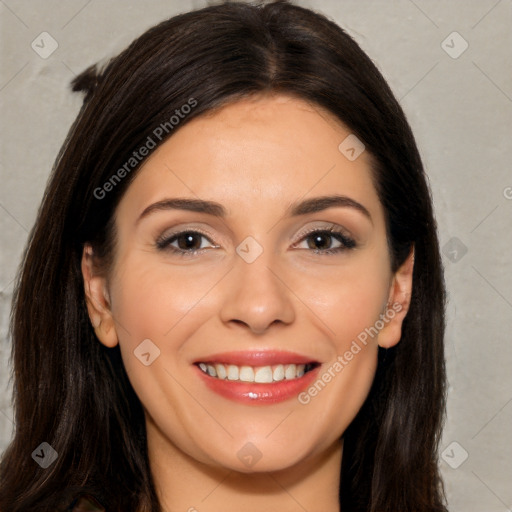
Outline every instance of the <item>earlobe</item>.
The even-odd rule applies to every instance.
[[[384,326],[379,333],[378,338],[378,345],[384,348],[389,348],[396,345],[400,340],[402,332],[402,323],[409,309],[412,291],[414,263],[414,248],[412,248],[408,257],[397,271],[393,277],[389,292],[388,302],[386,310],[384,314]]]
[[[95,272],[94,257],[92,247],[87,243],[83,250],[81,264],[82,275],[84,280],[84,287],[88,313],[96,335],[101,343],[111,348],[117,345],[118,341],[113,318],[110,307],[110,300],[106,284],[106,277],[99,275]]]

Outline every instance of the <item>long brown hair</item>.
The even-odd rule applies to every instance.
[[[445,294],[432,202],[419,153],[404,113],[377,68],[349,35],[326,17],[284,1],[256,5],[229,2],[176,16],[148,30],[102,69],[91,67],[73,81],[73,90],[86,92],[84,104],[56,160],[25,254],[15,289],[11,321],[16,433],[0,464],[0,508],[3,512],[54,511],[80,491],[91,492],[108,511],[160,511],[149,468],[143,409],[125,373],[118,346],[110,350],[97,341],[87,314],[80,263],[84,244],[89,241],[108,267],[114,248],[113,212],[140,165],[127,169],[126,164],[157,127],[167,122],[167,131],[156,141],[156,147],[191,119],[252,94],[268,91],[292,94],[329,110],[363,142],[377,164],[372,169],[375,186],[385,212],[393,271],[398,268],[414,245],[415,250],[412,301],[403,325],[402,340],[393,348],[379,351],[378,369],[369,396],[345,434],[341,475],[340,504],[343,511],[399,512],[446,511],[436,453],[445,409],[445,369],[443,347]],[[44,470],[31,459],[32,450],[45,441],[59,454],[54,463]],[[168,120],[193,97],[197,103],[174,129]],[[123,165],[126,171],[104,194],[99,191]]]

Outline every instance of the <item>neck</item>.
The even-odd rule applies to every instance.
[[[147,425],[148,452],[153,480],[163,512],[185,511],[190,512],[260,512],[264,510],[278,510],[282,512],[295,512],[301,510],[312,512],[339,512],[339,491],[343,441],[336,442],[326,450],[298,463],[291,467],[270,472],[243,473],[225,468],[212,466],[199,462],[180,450],[167,439],[149,418]]]

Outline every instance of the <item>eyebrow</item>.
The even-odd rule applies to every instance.
[[[172,198],[159,201],[146,207],[137,220],[137,223],[143,218],[156,211],[176,210],[183,210],[206,214],[222,218],[227,217],[227,210],[220,204],[216,202],[206,200],[187,198]],[[371,221],[372,218],[368,209],[358,202],[346,196],[340,195],[332,195],[328,196],[322,196],[293,203],[286,209],[289,216],[299,216],[319,212],[334,207],[352,208],[360,212]]]
[[[158,211],[172,210],[176,209],[180,210],[184,210],[207,214],[223,218],[227,216],[227,211],[223,206],[216,202],[197,199],[185,198],[174,198],[170,199],[165,199],[152,204],[145,208],[137,220],[137,222],[151,213]]]
[[[290,215],[295,216],[308,214],[322,211],[334,207],[345,207],[352,208],[358,211],[368,218],[371,222],[372,218],[369,210],[360,203],[346,196],[340,195],[332,195],[313,198],[292,204],[288,209]]]

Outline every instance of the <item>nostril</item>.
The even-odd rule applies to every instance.
[[[275,320],[273,321],[269,324],[263,327],[259,327],[253,324],[249,324],[248,322],[240,320],[241,319],[232,319],[231,322],[232,322],[245,327],[249,329],[255,334],[261,334],[265,333],[270,325],[271,325],[277,321],[278,323],[279,321],[280,320]]]

